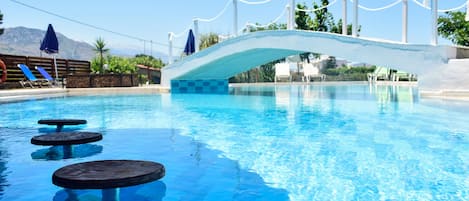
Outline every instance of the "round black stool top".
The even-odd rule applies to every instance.
[[[38,124],[56,125],[75,125],[86,124],[87,122],[86,120],[78,119],[42,119],[38,121]]]
[[[104,189],[124,187],[142,184],[154,181],[164,177],[165,173],[165,169],[163,165],[159,163],[149,161],[127,160],[103,160],[101,161],[94,161],[74,164],[63,167],[57,170],[53,173],[52,180],[53,184],[66,188],[75,189]]]
[[[55,133],[36,136],[35,136],[31,139],[31,143],[37,145],[67,145],[84,144],[86,143],[98,141],[102,139],[102,134],[93,132],[61,132],[59,133]]]

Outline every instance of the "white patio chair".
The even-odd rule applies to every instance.
[[[277,82],[277,80],[280,80],[285,78],[288,79],[289,82],[291,82],[291,77],[289,64],[287,63],[278,63],[276,64],[275,65],[275,82]]]
[[[308,82],[313,78],[319,78],[321,82],[322,81],[325,80],[325,75],[320,73],[319,68],[310,63],[307,63],[303,64],[303,70],[304,74],[303,77],[306,82]]]

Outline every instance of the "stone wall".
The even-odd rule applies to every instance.
[[[138,78],[137,74],[92,74],[88,75],[71,75],[67,76],[66,81],[66,88],[88,88],[111,87],[127,87],[138,86]]]

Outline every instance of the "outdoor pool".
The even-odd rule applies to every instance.
[[[469,200],[469,102],[447,101],[431,99],[420,99],[416,88],[401,86],[349,85],[293,85],[247,86],[231,87],[229,95],[173,94],[142,94],[77,96],[59,97],[1,104],[0,127],[0,200],[42,201],[89,200],[101,200],[101,190],[78,190],[70,192],[52,184],[51,176],[56,169],[73,163],[108,159],[128,159],[156,161],[166,165],[166,176],[161,180],[120,190],[121,200],[212,201],[228,200],[245,201],[273,201],[348,200]],[[82,126],[65,126],[65,130],[78,129],[103,133],[104,140],[74,147],[74,158],[62,159],[61,152],[48,147],[32,145],[30,140],[32,136],[54,131],[54,127],[36,124],[38,120],[47,118],[69,118],[86,119],[89,124]]]

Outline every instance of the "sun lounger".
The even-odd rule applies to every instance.
[[[415,79],[414,75],[403,71],[397,70],[397,72],[393,73],[392,76],[392,81],[399,82],[397,81],[405,80],[409,81],[409,82],[413,80],[414,77]]]
[[[368,81],[371,82],[375,82],[379,80],[389,80],[390,76],[390,70],[389,68],[381,67],[378,66],[373,73],[369,73],[368,76]]]
[[[36,78],[27,65],[23,64],[18,64],[18,66],[22,71],[26,78],[27,79],[19,81],[23,88],[25,85],[29,85],[31,88],[35,88],[33,87],[36,86],[42,87],[43,84],[46,84],[51,86],[51,84],[48,80],[44,79],[40,79]]]
[[[56,82],[54,78],[43,68],[39,66],[37,66],[35,67],[37,71],[39,71],[42,76],[52,84],[56,84]]]

